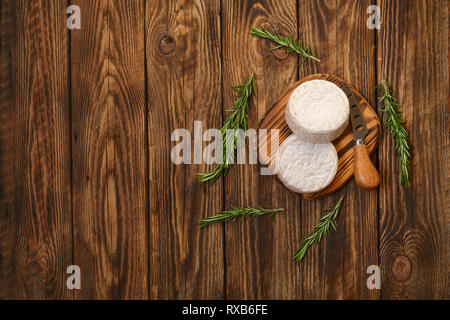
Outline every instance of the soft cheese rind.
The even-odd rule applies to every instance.
[[[350,108],[348,99],[344,92],[334,83],[324,80],[312,80],[303,83],[294,90],[288,101],[285,115],[287,124],[294,133],[303,140],[313,143],[323,143],[332,141],[341,135],[348,124]]]
[[[279,161],[277,171],[278,177],[287,188],[298,193],[309,193],[316,192],[325,188],[332,182],[337,171],[338,163],[338,158],[336,150],[333,144],[329,143],[319,144],[315,144],[304,141],[292,134],[282,143],[279,149]]]

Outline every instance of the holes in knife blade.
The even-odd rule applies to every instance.
[[[362,125],[358,125],[355,129],[357,131],[361,131],[364,127]]]
[[[353,114],[353,119],[356,119],[360,117],[360,114],[355,114],[354,116]]]

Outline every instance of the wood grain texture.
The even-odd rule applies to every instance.
[[[63,3],[51,1],[2,1],[0,16],[0,118],[2,123],[0,135],[0,268],[0,298],[24,299],[71,298],[71,293],[65,288],[66,268],[72,261],[70,170],[70,121],[67,48],[67,30],[65,26],[65,16],[57,14],[65,10]]]
[[[278,215],[276,224],[269,218],[256,219],[252,221],[243,221],[225,226],[226,252],[226,297],[230,299],[261,298],[290,299],[301,296],[300,275],[298,267],[291,258],[295,250],[292,245],[300,241],[298,229],[300,202],[294,195],[285,192],[281,186],[274,182],[272,176],[261,176],[258,167],[254,165],[239,165],[231,168],[225,179],[225,205],[227,209],[233,205],[256,205],[283,207],[287,212]],[[228,110],[236,98],[229,85],[240,83],[251,73],[255,73],[256,94],[249,111],[249,127],[256,129],[259,121],[267,110],[288,85],[296,81],[297,77],[298,57],[291,55],[285,55],[282,51],[272,54],[269,50],[271,44],[264,40],[251,37],[249,33],[252,27],[264,26],[270,30],[297,35],[296,1],[284,1],[281,7],[277,1],[222,1],[222,24],[223,34],[224,98],[224,109]]]
[[[324,74],[313,74],[305,77],[289,87],[266,113],[259,124],[259,129],[266,130],[259,134],[258,146],[260,153],[260,161],[270,167],[275,167],[274,159],[275,153],[271,149],[271,130],[279,130],[279,140],[280,144],[292,133],[287,124],[285,118],[286,105],[291,94],[298,86],[307,81],[315,80],[319,79],[329,81],[334,83],[343,89],[347,86],[350,87],[357,100],[366,123],[368,133],[364,140],[370,153],[374,151],[378,144],[381,127],[378,116],[369,104],[366,99],[349,84],[334,75]],[[350,121],[343,134],[333,142],[339,157],[338,170],[336,175],[331,184],[319,192],[302,195],[306,199],[316,199],[325,197],[337,191],[353,177],[354,167],[354,145],[353,134]],[[267,149],[267,152],[261,152],[262,149]]]
[[[13,81],[13,52],[15,52],[14,43],[15,19],[14,0],[3,1],[0,10],[0,123],[2,124],[0,128],[0,299],[15,298],[20,296],[20,292],[15,287],[15,281],[19,275],[16,273],[15,262],[15,245],[18,220],[17,217],[19,196],[16,191],[15,174],[18,170],[18,162],[14,160],[17,153],[15,139],[17,140],[19,124],[17,120],[18,116],[15,110],[14,84]]]
[[[449,92],[448,39],[448,1],[340,0],[208,0],[133,0],[0,0],[0,299],[346,299],[448,299],[449,166],[448,105]],[[361,191],[352,180],[332,195],[320,200],[305,201],[288,191],[271,176],[262,176],[258,165],[233,165],[226,177],[211,185],[197,183],[195,174],[213,168],[204,164],[175,165],[171,159],[173,129],[186,128],[194,135],[194,120],[202,120],[202,129],[219,128],[236,97],[228,85],[241,83],[253,71],[256,76],[256,94],[249,111],[249,128],[256,128],[264,115],[286,89],[309,73],[332,73],[352,84],[373,107],[376,101],[375,84],[384,78],[393,84],[394,95],[398,97],[410,137],[412,157],[411,188],[399,186],[399,162],[390,134],[386,129],[374,161],[383,179],[379,190]],[[280,50],[268,51],[274,44],[250,36],[249,29],[260,26],[311,42],[321,62],[307,62],[301,71],[298,57]],[[272,206],[285,208],[274,224],[269,217],[219,224],[200,230],[198,220],[233,205]],[[332,232],[298,264],[291,256],[330,206],[345,194],[336,232]],[[81,266],[81,290],[71,291],[66,288],[66,267],[73,264]],[[381,265],[382,290],[367,290],[367,266]],[[67,5],[81,6],[81,30],[67,30]],[[380,31],[367,29],[368,5],[379,4],[382,22]]]
[[[382,276],[382,299],[431,299],[448,298],[448,248],[444,239],[448,229],[448,149],[449,145],[448,130],[448,96],[449,92],[448,57],[448,14],[445,1],[382,1],[377,4],[382,8],[383,25],[379,32],[378,61],[378,77],[387,79],[393,86],[394,96],[398,97],[409,134],[412,154],[411,167],[411,188],[399,187],[399,159],[389,133],[385,134],[380,152],[380,168],[385,182],[380,191],[380,253]]]
[[[147,1],[146,26],[147,51],[149,166],[150,240],[150,298],[155,299],[219,299],[224,297],[223,283],[224,279],[223,263],[223,229],[219,224],[200,231],[199,222],[201,218],[210,215],[223,208],[222,197],[223,189],[221,180],[212,185],[197,182],[196,173],[208,170],[213,166],[199,165],[175,165],[171,160],[171,150],[175,143],[171,143],[171,134],[176,129],[184,128],[190,131],[194,140],[194,120],[202,121],[203,130],[210,128],[221,128],[222,114],[220,43],[220,1]]]
[[[361,191],[352,180],[337,193],[321,201],[302,202],[302,211],[308,214],[302,215],[301,231],[303,236],[307,235],[319,221],[320,217],[326,210],[334,205],[339,197],[345,194],[344,204],[337,222],[338,226],[337,232],[332,233],[324,239],[317,249],[312,250],[300,264],[303,274],[303,290],[305,299],[329,298],[334,299],[376,299],[379,295],[379,291],[366,289],[366,268],[370,265],[378,263],[377,240],[377,191]],[[307,1],[299,0],[299,36],[306,41],[311,41],[316,47],[316,52],[321,62],[307,63],[300,77],[313,73],[329,73],[337,75],[353,85],[373,106],[375,79],[374,56],[374,32],[366,27],[366,10],[371,1]]]
[[[71,48],[73,143],[74,245],[74,262],[81,267],[83,278],[83,289],[76,292],[76,299],[148,299],[147,217],[147,193],[146,112],[144,34],[144,1],[104,1],[80,0],[72,2],[80,7],[82,14],[82,29],[71,31]]]

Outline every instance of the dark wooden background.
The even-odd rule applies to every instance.
[[[448,98],[449,94],[448,37],[448,1],[417,0],[355,1],[333,0],[239,1],[49,0],[0,0],[0,299],[342,299],[448,299],[449,174]],[[324,72],[334,74],[353,84],[373,105],[378,105],[374,87],[383,77],[390,81],[400,101],[412,147],[412,187],[399,187],[399,162],[390,135],[385,131],[375,159],[383,180],[378,190],[367,192],[357,188],[353,180],[336,194],[320,201],[306,201],[288,192],[271,177],[259,175],[258,165],[235,165],[225,178],[212,185],[197,183],[195,173],[207,169],[206,165],[175,166],[170,159],[170,133],[177,128],[193,129],[194,120],[203,120],[203,128],[218,128],[236,96],[228,85],[241,83],[253,71],[256,75],[256,94],[248,120],[253,128],[286,87],[307,74]],[[308,62],[300,71],[298,56],[269,52],[269,42],[248,36],[251,26],[262,26],[312,42],[321,63]],[[343,194],[347,195],[338,222],[338,230],[325,238],[300,264],[293,261],[292,254],[324,213]],[[216,225],[200,231],[198,219],[234,205],[285,207],[274,225],[270,217]],[[66,288],[66,267],[73,264],[81,266],[82,289],[71,291]],[[382,273],[382,290],[369,290],[366,286],[368,265],[380,265]],[[70,3],[81,6],[81,30],[68,31],[66,9]],[[367,29],[368,5],[379,4],[382,22],[380,31]]]

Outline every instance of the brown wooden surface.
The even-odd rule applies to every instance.
[[[0,299],[346,299],[377,299],[448,298],[448,114],[448,1],[378,0],[382,22],[380,31],[366,28],[367,7],[375,1],[313,0],[208,1],[198,0],[76,0],[0,0]],[[384,130],[378,151],[371,157],[381,173],[382,186],[372,191],[359,190],[353,179],[337,192],[321,200],[306,201],[284,189],[272,176],[261,176],[257,165],[236,165],[213,185],[197,183],[195,174],[212,168],[206,164],[174,165],[170,159],[172,130],[183,127],[194,133],[194,120],[202,120],[202,129],[219,128],[236,96],[229,86],[240,83],[252,72],[256,74],[256,95],[249,111],[249,127],[254,128],[287,87],[313,72],[333,74],[352,84],[372,106],[378,106],[374,86],[384,77],[391,83],[404,113],[411,143],[411,188],[399,186],[399,161],[389,132]],[[322,62],[307,62],[301,71],[298,56],[269,51],[271,43],[249,36],[250,27],[262,26],[312,42]],[[274,223],[267,217],[212,226],[200,231],[197,220],[233,205],[272,206],[285,208]],[[323,214],[342,195],[346,195],[336,231],[331,233],[299,263],[293,261],[292,255]],[[71,291],[66,286],[66,268],[73,263],[81,267],[83,289]],[[81,7],[81,30],[66,29],[68,3]],[[382,276],[381,290],[369,290],[366,285],[369,265],[380,265]]]
[[[448,34],[448,15],[445,2],[412,1],[408,3],[393,1],[383,1],[379,4],[382,9],[384,27],[378,33],[380,41],[377,52],[378,68],[377,77],[389,79],[402,106],[412,146],[412,184],[410,189],[400,188],[397,173],[399,169],[394,146],[388,135],[385,136],[379,154],[380,171],[385,182],[380,189],[379,214],[380,256],[383,284],[382,297],[387,299],[410,298],[435,299],[448,294],[448,243],[444,240],[448,232],[448,168],[449,162],[448,158],[449,142],[448,128],[449,86],[448,45],[446,41]]]
[[[68,57],[68,35],[65,25],[65,19],[56,13],[66,11],[66,5],[59,1],[2,1],[1,6],[1,88],[1,124],[0,128],[1,180],[1,213],[0,294],[0,298],[22,298],[41,299],[57,297],[66,299],[72,297],[72,292],[68,291],[64,280],[66,267],[72,263],[72,240],[70,120]]]
[[[374,151],[378,145],[381,126],[378,116],[373,108],[359,92],[343,80],[333,75],[325,74],[312,74],[301,79],[286,90],[283,93],[271,108],[269,108],[258,125],[259,130],[267,130],[259,133],[258,147],[260,151],[260,158],[261,163],[267,164],[269,168],[274,167],[274,162],[275,150],[271,150],[271,130],[279,130],[279,143],[281,144],[292,132],[286,122],[285,117],[286,105],[291,94],[298,86],[307,81],[315,80],[319,79],[329,81],[334,83],[343,89],[347,86],[351,89],[357,100],[362,114],[366,122],[368,133],[364,140],[370,153]],[[350,121],[342,135],[333,141],[335,147],[339,157],[337,173],[330,185],[316,193],[307,194],[303,194],[303,199],[319,199],[327,196],[337,191],[353,177],[355,157],[353,147],[354,145],[353,134]],[[261,152],[265,148],[268,152]]]
[[[278,185],[273,184],[273,179],[259,175],[259,167],[252,165],[241,165],[231,169],[225,178],[225,209],[238,204],[256,206],[260,204],[266,206],[271,205],[287,208],[293,215],[283,215],[275,226],[269,218],[251,221],[243,221],[225,225],[226,299],[250,298],[293,298],[300,295],[298,279],[299,270],[292,262],[291,257],[298,238],[293,236],[297,233],[299,201],[290,195],[281,191]],[[255,73],[256,92],[253,105],[249,111],[249,126],[256,129],[267,108],[273,103],[273,97],[279,96],[289,84],[297,79],[298,58],[291,56],[278,61],[269,51],[269,42],[249,37],[249,31],[252,26],[264,25],[274,31],[278,30],[288,33],[296,34],[296,1],[284,1],[283,6],[277,1],[222,1],[223,67],[224,74],[223,79],[224,110],[228,109],[235,99],[235,94],[228,85],[241,83],[250,73]]]
[[[79,6],[82,13],[83,29],[71,32],[71,72],[73,208],[74,264],[85,267],[81,270],[88,281],[84,281],[83,290],[75,290],[75,298],[111,299],[148,298],[147,219],[147,180],[145,176],[147,169],[146,144],[147,140],[145,116],[146,112],[144,36],[144,1],[101,1],[81,0],[70,2]]]
[[[175,165],[171,162],[170,153],[173,146],[170,142],[172,131],[178,128],[186,128],[194,135],[194,120],[203,121],[203,130],[220,127],[222,116],[220,41],[220,2],[211,0],[207,5],[202,1],[147,1],[145,35],[146,33],[148,112],[149,171],[149,202],[150,236],[149,240],[150,294],[151,299],[219,299],[224,297],[223,226],[219,225],[200,231],[197,223],[205,214],[223,206],[222,182],[218,181],[215,185],[201,184],[197,182],[196,173],[210,169],[203,165]]]

